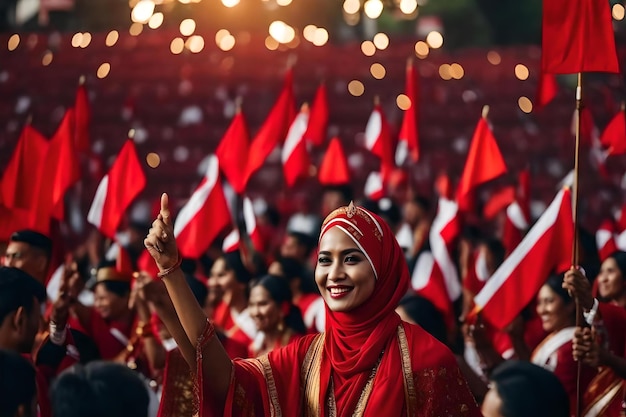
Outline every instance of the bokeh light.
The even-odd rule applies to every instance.
[[[401,11],[405,14],[409,15],[415,12],[418,6],[418,4],[417,0],[401,0],[400,3],[399,7]]]
[[[524,96],[523,96],[518,99],[518,105],[521,110],[525,113],[531,113],[533,108],[533,105],[530,99]]]
[[[450,65],[448,64],[442,64],[439,68],[439,73],[440,77],[444,80],[450,80],[452,77],[450,71]]]
[[[222,0],[222,4],[226,7],[231,8],[239,4],[240,2],[240,0]]]
[[[314,38],[312,43],[317,46],[321,46],[325,45],[328,41],[329,37],[328,31],[326,29],[322,28],[317,28],[315,31]]]
[[[450,73],[451,77],[458,80],[462,79],[464,75],[464,71],[463,67],[459,64],[458,63],[454,63],[450,65]]]
[[[524,80],[528,79],[529,75],[529,70],[525,65],[521,64],[517,64],[515,67],[515,76],[520,80]]]
[[[189,37],[185,43],[187,48],[193,53],[198,53],[202,51],[205,45],[205,42],[202,36],[196,35]]]
[[[415,45],[415,50],[417,57],[423,59],[427,57],[430,49],[427,43],[423,41],[418,41]]]
[[[132,24],[129,29],[129,34],[132,36],[136,36],[140,35],[143,31],[144,25],[141,23],[136,22]]]
[[[444,41],[443,36],[442,34],[437,31],[432,31],[426,36],[426,41],[430,48],[437,49],[441,47],[442,47]]]
[[[499,53],[495,51],[489,51],[487,54],[487,60],[493,65],[499,65],[501,62],[501,57]]]
[[[343,9],[345,13],[350,14],[355,14],[359,12],[361,6],[359,0],[345,0],[343,4]]]
[[[161,161],[160,157],[157,153],[151,152],[147,154],[146,158],[146,162],[148,166],[152,168],[156,168],[160,165]]]
[[[86,32],[82,34],[81,42],[80,43],[80,47],[83,48],[83,49],[88,47],[91,42],[92,38],[92,35],[88,32]]]
[[[196,26],[196,22],[192,19],[184,19],[180,24],[179,28],[181,35],[186,36],[190,36],[195,32]]]
[[[72,46],[76,48],[80,47],[83,38],[83,34],[82,32],[78,32],[73,35],[71,42]]]
[[[143,23],[147,23],[153,14],[155,7],[155,3],[151,0],[140,0],[134,7],[132,10],[131,15],[133,22]]]
[[[376,48],[373,42],[371,41],[363,41],[361,45],[361,50],[365,56],[372,56],[376,53]]]
[[[362,96],[365,90],[364,86],[362,82],[357,80],[353,80],[349,82],[348,86],[348,90],[350,94],[356,97]]]
[[[20,38],[18,34],[14,34],[9,38],[8,43],[8,50],[10,51],[14,51],[18,47],[20,42]]]
[[[101,79],[102,79],[108,76],[110,72],[111,67],[109,63],[105,62],[106,63],[101,64],[98,69],[97,72],[97,77]]]
[[[384,33],[378,33],[374,36],[373,41],[374,45],[380,50],[382,50],[386,49],[389,45],[389,40],[388,36]]]
[[[411,100],[408,96],[404,94],[399,94],[396,99],[396,103],[399,108],[404,111],[409,110],[411,107]]]
[[[384,78],[386,74],[386,70],[384,66],[379,63],[375,63],[370,66],[370,72],[371,74],[374,78],[379,80]]]
[[[222,37],[218,45],[219,48],[224,51],[229,51],[233,49],[236,43],[236,39],[235,38],[232,34],[229,34],[223,37]]]
[[[179,37],[173,39],[170,45],[170,50],[172,54],[178,54],[182,53],[183,49],[184,49],[185,43],[183,39]]]
[[[371,19],[376,19],[382,14],[383,8],[383,4],[381,0],[367,0],[364,4],[364,11],[367,17]]]
[[[115,45],[119,39],[119,35],[118,31],[114,30],[111,30],[107,35],[106,40],[105,38],[105,43],[107,47],[111,47]]]
[[[612,15],[613,19],[620,21],[624,19],[626,12],[624,5],[618,3],[613,5],[612,10]]]
[[[152,29],[156,29],[160,27],[164,21],[164,17],[163,13],[159,12],[152,15],[148,22],[148,26]]]

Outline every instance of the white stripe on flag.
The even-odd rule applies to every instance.
[[[210,155],[207,165],[207,170],[205,176],[206,181],[193,193],[189,200],[181,210],[176,219],[174,227],[174,233],[176,237],[183,231],[198,212],[205,204],[217,181],[219,172],[218,169],[218,158],[214,155]]]
[[[511,254],[494,273],[474,299],[477,306],[484,307],[529,253],[537,243],[551,227],[553,227],[557,220],[565,191],[561,190],[541,217]]]
[[[88,213],[87,218],[88,222],[99,229],[102,223],[103,211],[108,189],[109,177],[107,173],[101,181],[98,186],[92,204]]]
[[[297,146],[303,139],[303,137],[307,130],[309,117],[308,113],[301,111],[294,120],[291,125],[284,143],[281,155],[282,164],[285,164]]]
[[[372,150],[381,134],[382,130],[382,118],[380,113],[378,109],[375,109],[372,113],[367,123],[365,131],[365,144],[368,150]]]
[[[457,216],[458,208],[458,204],[454,201],[443,198],[439,199],[438,211],[431,227],[429,238],[431,247],[431,251],[442,273],[450,301],[454,301],[460,296],[462,291],[456,268],[450,256],[446,242],[441,234],[445,227]]]
[[[515,201],[507,207],[506,212],[507,216],[518,230],[524,230],[528,228],[528,221],[525,216],[522,210],[517,201]]]
[[[431,252],[426,251],[421,253],[417,261],[412,274],[411,278],[411,282],[412,288],[416,291],[423,289],[429,282],[431,278],[433,271],[435,261],[433,257]]]
[[[251,200],[246,196],[243,201],[243,213],[244,221],[248,235],[252,235],[256,228],[256,219],[253,207]]]

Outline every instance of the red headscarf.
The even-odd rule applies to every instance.
[[[326,404],[325,400],[331,373],[333,378],[338,415],[352,415],[366,382],[383,351],[395,337],[397,328],[401,321],[395,310],[401,298],[406,294],[410,280],[408,268],[403,253],[390,227],[378,216],[362,208],[351,205],[334,210],[324,221],[320,236],[320,240],[329,229],[337,227],[349,236],[367,257],[374,271],[376,281],[374,290],[370,298],[361,305],[348,312],[333,312],[326,305],[326,333],[324,351],[325,359],[321,366],[321,404]],[[400,364],[397,371],[401,372]]]

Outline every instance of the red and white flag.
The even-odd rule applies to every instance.
[[[301,110],[292,123],[290,127],[282,149],[281,156],[285,181],[288,187],[293,187],[299,178],[305,178],[309,176],[309,172],[310,160],[304,135],[307,130],[309,119],[309,110],[307,105],[303,105]]]
[[[381,162],[381,173],[385,181],[395,166],[394,163],[393,146],[391,134],[391,129],[388,123],[380,105],[377,101],[368,121],[365,130],[365,144],[366,148],[379,158]]]
[[[385,190],[381,174],[373,170],[368,176],[364,188],[364,194],[366,198],[373,201],[377,201],[381,199],[385,196]]]
[[[517,247],[494,273],[474,299],[475,305],[473,315],[482,312],[482,317],[500,330],[506,327],[536,295],[537,292],[552,272],[562,272],[570,267],[572,242],[574,238],[571,195],[568,188],[560,191],[547,209]]]
[[[615,238],[615,225],[613,221],[609,220],[604,220],[601,224],[599,228],[596,232],[596,242],[600,259],[600,261],[603,261],[609,257],[613,253],[617,250],[617,244]]]
[[[179,213],[174,224],[174,232],[181,255],[187,258],[198,259],[209,247],[222,231],[232,224],[230,212],[219,177],[218,158],[212,154],[208,160],[206,173],[203,179]]]
[[[323,145],[326,139],[326,133],[329,116],[329,112],[326,87],[325,84],[320,84],[316,92],[311,108],[309,121],[306,133],[304,135],[305,140],[314,146],[319,146]]]
[[[428,300],[441,312],[448,327],[451,328],[455,323],[454,310],[452,302],[450,300],[442,272],[430,251],[423,251],[419,256],[412,273],[411,282],[412,287],[415,292]]]
[[[245,197],[243,201],[243,214],[246,231],[256,252],[263,253],[265,249],[265,243],[257,223],[252,202],[248,197]]]
[[[246,185],[246,167],[249,150],[249,134],[244,116],[239,107],[229,127],[225,133],[216,150],[216,154],[219,160],[220,169],[224,174],[226,178],[235,191],[239,194],[243,193]]]
[[[127,209],[140,192],[145,188],[146,178],[142,168],[132,139],[127,139],[114,163],[99,184],[87,217],[88,222],[97,227],[104,236],[115,239],[116,231]]]
[[[454,301],[458,299],[462,291],[457,269],[450,253],[453,246],[460,233],[460,228],[459,209],[456,202],[440,196],[439,200],[437,213],[432,223],[429,235],[429,239],[432,255],[441,272],[447,293],[450,301]]]
[[[522,240],[524,233],[528,229],[530,222],[525,212],[516,200],[507,207],[502,242],[507,254],[512,253]]]
[[[409,98],[410,104],[409,108],[404,110],[402,124],[399,133],[395,156],[395,162],[397,166],[402,166],[406,160],[407,156],[410,156],[413,162],[417,162],[419,158],[419,141],[417,121],[419,114],[419,106],[417,88],[417,77],[412,60],[407,65],[406,70],[405,95]]]

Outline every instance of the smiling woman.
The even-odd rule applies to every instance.
[[[180,270],[176,268],[178,253],[173,233],[167,195],[163,195],[160,214],[145,241],[146,246],[157,263],[180,320],[167,322],[166,326],[182,327],[186,337],[179,342],[196,346],[198,362],[197,373],[200,397],[200,416],[259,416],[336,416],[340,415],[365,416],[479,416],[480,412],[449,350],[420,327],[403,322],[394,310],[409,287],[409,273],[403,252],[389,226],[378,216],[362,208],[352,205],[335,210],[325,220],[321,232],[316,280],[326,304],[326,332],[319,334],[306,336],[287,346],[255,359],[229,360],[215,335],[213,326],[192,297]]]

